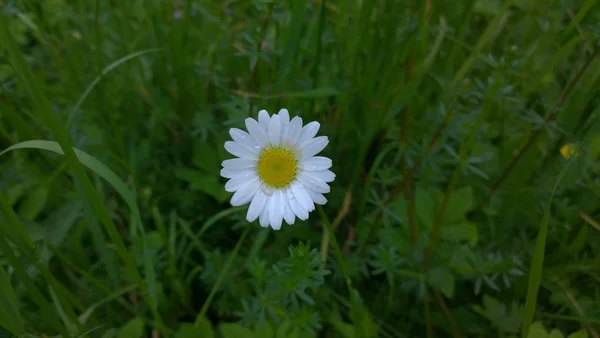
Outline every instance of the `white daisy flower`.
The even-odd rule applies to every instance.
[[[327,201],[323,194],[330,192],[328,183],[334,181],[336,175],[328,169],[333,165],[331,159],[316,155],[324,149],[328,143],[328,138],[324,136],[315,137],[320,127],[319,122],[311,122],[303,127],[302,119],[297,116],[290,120],[287,109],[281,109],[278,114],[269,115],[266,110],[260,110],[257,121],[252,118],[246,118],[245,123],[248,132],[235,128],[230,129],[230,134],[233,140],[225,142],[224,146],[227,151],[238,158],[229,159],[222,162],[221,176],[229,179],[225,186],[225,190],[234,193],[231,199],[232,206],[239,206],[250,203],[246,218],[250,223],[258,219],[262,227],[270,226],[275,230],[280,230],[283,220],[288,224],[294,224],[296,217],[305,221],[316,204],[324,205]]]

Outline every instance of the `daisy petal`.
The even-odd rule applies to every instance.
[[[258,116],[258,121],[260,125],[264,130],[266,133],[268,130],[268,129],[270,117],[267,111],[265,110],[260,110]]]
[[[222,162],[222,166],[223,168],[232,169],[246,169],[253,168],[257,166],[257,160],[235,158],[233,159],[229,159]]]
[[[280,119],[278,115],[273,115],[275,116],[272,116],[269,122],[268,136],[269,138],[270,144],[274,146],[278,146],[280,144],[281,130],[281,126]]]
[[[290,144],[296,144],[302,130],[302,120],[298,115],[291,120],[287,130],[283,137],[284,142]]]
[[[228,192],[234,192],[238,190],[251,181],[258,180],[258,176],[254,173],[250,172],[249,173],[245,173],[237,176],[229,180],[225,185],[225,190]]]
[[[250,135],[255,141],[257,143],[262,146],[265,146],[269,144],[269,139],[266,132],[257,121],[252,118],[248,118],[244,121]]]
[[[315,156],[307,159],[303,161],[302,166],[304,170],[311,171],[318,171],[325,170],[329,169],[332,165],[332,160],[326,157],[319,156]]]
[[[225,149],[231,154],[240,158],[255,159],[257,158],[257,153],[252,152],[249,148],[244,147],[237,143],[233,141],[227,141],[224,145]]]
[[[303,127],[300,135],[298,140],[298,144],[301,144],[309,140],[314,138],[318,131],[320,127],[319,123],[315,121],[308,123],[307,125]]]
[[[311,175],[318,178],[327,183],[332,182],[334,181],[336,176],[332,171],[328,170],[324,170],[322,171],[318,171],[310,172]]]
[[[287,224],[292,225],[295,223],[295,215],[291,208],[288,197],[287,192],[284,192],[283,194],[284,210],[283,217]]]
[[[288,188],[287,193],[288,201],[291,209],[296,216],[301,220],[305,220],[308,219],[308,211],[303,208],[299,203],[290,188],[289,190]]]
[[[233,128],[228,132],[232,138],[234,142],[254,153],[259,154],[260,147],[255,141],[247,132],[237,128]]]
[[[252,169],[238,169],[224,168],[220,170],[220,175],[225,178],[229,178],[230,179],[236,177],[236,176],[254,172]]]
[[[326,147],[328,143],[328,138],[325,136],[321,136],[314,138],[300,144],[300,148],[302,152],[302,160],[306,160],[322,151]]]
[[[298,180],[305,188],[313,190],[320,193],[329,193],[330,189],[329,185],[322,180],[320,178],[310,174],[309,172],[303,172],[298,176]]]
[[[265,205],[259,216],[259,223],[261,227],[268,227],[269,225],[269,212],[270,201],[271,197],[267,196],[266,200]]]
[[[289,124],[290,120],[289,113],[287,109],[281,109],[278,114],[282,127],[286,127]]]
[[[252,222],[256,220],[260,215],[265,207],[268,197],[259,189],[253,198],[249,207],[246,218],[248,222]]]
[[[240,206],[250,202],[253,197],[259,189],[259,184],[258,180],[253,180],[247,183],[235,192],[231,199],[230,203],[234,206]]]
[[[315,208],[314,204],[307,192],[305,188],[297,182],[294,182],[291,186],[292,191],[295,197],[298,202],[305,210],[309,212],[314,210]]]
[[[307,192],[315,204],[321,205],[325,205],[327,202],[327,200],[324,195],[311,189],[306,189]]]
[[[271,227],[275,230],[280,230],[282,224],[283,218],[284,209],[283,200],[283,192],[280,190],[276,190],[273,196],[270,200],[269,213],[269,219]]]

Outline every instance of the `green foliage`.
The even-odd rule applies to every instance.
[[[25,331],[23,322],[20,314],[18,301],[15,294],[10,281],[4,269],[0,269],[0,327],[5,327],[10,332],[17,336],[22,336]]]
[[[41,1],[8,0],[0,4],[0,337],[243,337],[597,337],[600,332],[600,107],[600,6],[596,0],[553,1],[499,0],[427,1],[266,1]],[[219,164],[231,156],[223,149],[230,128],[244,128],[244,119],[265,108],[272,114],[281,108],[321,124],[319,132],[331,141],[322,154],[332,159],[335,176],[327,202],[307,219],[275,231],[245,221],[247,206],[231,207]]]

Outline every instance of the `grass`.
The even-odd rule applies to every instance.
[[[527,2],[486,0],[436,1],[290,1],[240,0],[220,2],[166,1],[14,1],[0,3],[0,225],[0,336],[179,337],[490,337],[545,337],[550,335],[598,338],[600,331],[600,261],[598,253],[600,126],[598,122],[600,6],[593,0]],[[305,221],[274,231],[245,221],[246,207],[231,207],[219,173],[221,161],[230,157],[223,148],[229,129],[243,127],[243,120],[264,108],[273,114],[281,108],[322,124],[319,133],[331,140],[323,155],[332,158],[336,177],[326,204]],[[560,150],[569,143],[578,154],[564,159]]]

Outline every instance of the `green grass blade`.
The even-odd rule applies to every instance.
[[[72,337],[78,333],[78,332],[76,323],[72,322],[67,314],[63,308],[60,298],[56,294],[50,286],[49,293],[51,297],[54,307],[57,313]]]
[[[493,39],[497,36],[504,27],[507,22],[509,14],[508,10],[513,1],[507,1],[501,14],[497,15],[487,27],[474,48],[471,54],[456,73],[452,81],[452,87],[456,87],[472,69],[479,54],[485,46],[489,45]]]
[[[20,337],[24,334],[25,330],[23,321],[21,317],[17,298],[10,282],[9,278],[4,269],[5,268],[0,267],[0,326],[4,327],[16,336]]]
[[[207,311],[220,285],[227,274],[234,260],[237,256],[242,245],[245,239],[249,233],[253,225],[247,225],[246,228],[240,237],[237,243],[224,266],[215,283],[211,289],[208,296],[203,305],[200,312],[197,317],[195,327],[200,323],[200,318],[205,317]]]
[[[66,307],[66,314],[72,318],[76,318],[68,298],[73,298],[60,283],[58,283],[54,277],[45,266],[41,265],[41,259],[35,248],[19,245],[23,242],[15,242],[21,256],[17,256],[7,239],[14,237],[9,234],[18,229],[24,229],[24,226],[13,210],[4,192],[0,189],[0,209],[7,218],[7,222],[10,226],[0,226],[0,250],[3,254],[19,278],[26,286],[35,303],[39,306],[41,312],[47,314],[43,316],[49,321],[47,322],[59,332],[66,333],[65,329],[60,323],[60,319],[56,317],[55,311],[27,272],[26,263],[27,262],[35,266],[41,274],[45,277],[48,284],[55,288],[63,297]],[[29,236],[25,233],[26,242],[31,242]]]
[[[81,95],[76,103],[73,107],[69,115],[67,124],[70,125],[72,120],[76,113],[79,109],[82,104],[91,92],[106,75],[120,65],[130,60],[140,56],[148,53],[157,52],[162,50],[162,48],[152,48],[129,54],[116,60],[101,70],[100,74],[92,81]]]
[[[116,246],[126,265],[126,271],[139,287],[156,320],[161,324],[160,315],[157,310],[156,297],[148,296],[148,289],[137,269],[134,259],[127,249],[108,212],[105,208],[102,200],[99,194],[95,189],[83,166],[78,160],[67,131],[52,111],[52,106],[46,97],[40,85],[27,64],[24,56],[9,30],[5,20],[0,20],[0,40],[8,53],[8,58],[16,72],[27,89],[29,95],[35,103],[41,120],[52,133],[63,150],[67,160],[74,172],[74,176],[78,180],[94,208],[96,215],[101,221]]]
[[[350,276],[347,265],[344,259],[338,242],[332,227],[331,223],[328,218],[321,206],[317,206],[322,221],[325,228],[329,232],[332,246],[342,273],[344,277],[348,290],[349,294],[352,295],[353,289]]]
[[[140,213],[135,196],[123,181],[111,170],[101,162],[92,156],[78,149],[73,149],[79,161],[85,166],[107,181],[116,190],[126,203],[132,212],[132,219],[135,224],[134,228],[143,233],[142,224]],[[42,140],[31,140],[19,143],[12,146],[1,152],[0,156],[10,151],[21,149],[32,149],[45,150],[60,154],[64,154],[59,144],[55,142]],[[146,276],[146,280],[148,287],[151,291],[150,295],[155,300],[157,299],[156,278],[151,258],[145,249],[144,249],[144,264]],[[142,243],[145,248],[145,236]]]
[[[307,11],[306,8],[306,1],[293,1],[291,4],[291,20],[289,24],[288,34],[285,38],[286,42],[281,58],[276,87],[281,87],[298,53],[297,52],[300,47],[300,40],[302,36],[303,28]]]
[[[5,237],[0,235],[0,250],[9,264],[14,270],[16,274],[27,288],[28,292],[32,299],[39,308],[41,316],[41,321],[46,323],[64,336],[68,336],[68,333],[60,321],[48,300],[45,297],[34,282],[30,279],[23,264],[22,260],[18,259],[6,240]],[[4,201],[4,196],[0,190],[0,202]]]
[[[568,161],[559,174],[555,182],[544,213],[540,226],[536,242],[534,253],[531,264],[524,312],[524,317],[522,325],[522,338],[527,338],[535,313],[537,298],[543,274],[543,270],[545,251],[546,239],[548,231],[548,226],[550,215],[550,210],[555,192],[562,178],[573,161]]]

